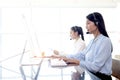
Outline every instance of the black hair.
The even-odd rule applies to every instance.
[[[87,18],[87,19],[93,22],[94,22],[94,23],[97,27],[101,34],[102,34],[107,37],[109,37],[105,27],[105,23],[104,22],[103,17],[100,13],[96,12],[92,13],[91,13],[85,17]]]
[[[82,27],[77,26],[73,26],[72,28],[71,26],[71,30],[75,31],[73,32],[78,32],[78,35],[81,35],[82,40],[84,40],[84,36],[83,32]]]

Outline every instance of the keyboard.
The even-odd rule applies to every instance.
[[[50,65],[53,67],[63,67],[67,66],[67,63],[65,61],[57,59],[50,59]]]

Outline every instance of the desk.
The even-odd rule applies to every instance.
[[[40,58],[42,59],[37,59],[29,60],[31,62],[27,63],[23,63],[21,64],[19,70],[20,68],[21,75],[23,80],[48,80],[46,79],[51,80],[55,80],[55,76],[56,78],[56,80],[63,80],[63,75],[68,76],[70,76],[70,71],[68,75],[68,73],[66,74],[62,74],[64,73],[63,68],[64,67],[59,67],[55,68],[54,66],[54,68],[50,66],[48,59],[44,58]],[[37,60],[40,62],[37,64],[32,62],[35,62],[33,60],[37,61]]]
[[[43,58],[33,58],[31,62],[31,59],[29,63],[24,63],[20,64],[20,67],[19,67],[23,80],[27,80],[27,77],[30,77],[31,79],[32,80],[37,80],[40,70],[41,64],[42,66]],[[25,66],[29,67],[27,66],[31,67],[31,76],[26,76],[24,68]],[[36,66],[37,66],[36,71],[35,71],[33,67]],[[36,60],[37,62],[38,63],[35,62]]]
[[[40,63],[36,64],[32,62],[32,64],[25,64],[25,63],[20,65],[20,70],[23,80],[71,80],[71,71],[74,71],[74,66],[77,66],[73,64],[69,64],[68,66],[64,67],[51,67],[49,63],[49,60],[46,58],[41,58],[39,59],[35,59],[33,60],[38,60],[38,62]],[[85,80],[90,80],[89,74],[95,77],[95,76],[90,73],[88,73],[87,78],[86,76]],[[98,80],[100,79],[96,79],[94,80]],[[29,69],[27,68],[30,67]]]
[[[63,80],[63,75],[64,77],[63,73],[64,69],[69,67],[78,66],[75,64],[66,64],[63,60],[55,59],[50,59],[49,61],[50,65],[52,68],[56,68],[61,70],[61,80]],[[71,73],[71,72],[70,71],[70,73]]]

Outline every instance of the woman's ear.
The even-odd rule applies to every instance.
[[[79,35],[77,31],[76,30],[75,34],[77,37]]]

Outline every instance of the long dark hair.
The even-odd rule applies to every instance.
[[[85,17],[87,18],[87,19],[93,22],[94,22],[94,24],[99,28],[97,29],[101,32],[100,33],[107,37],[109,37],[105,27],[105,24],[103,18],[101,14],[97,12],[93,12],[95,13],[91,13]]]
[[[75,31],[73,32],[78,32],[78,35],[81,35],[82,40],[84,40],[84,36],[83,32],[82,27],[77,26],[73,26],[72,28],[71,26],[71,30]]]

